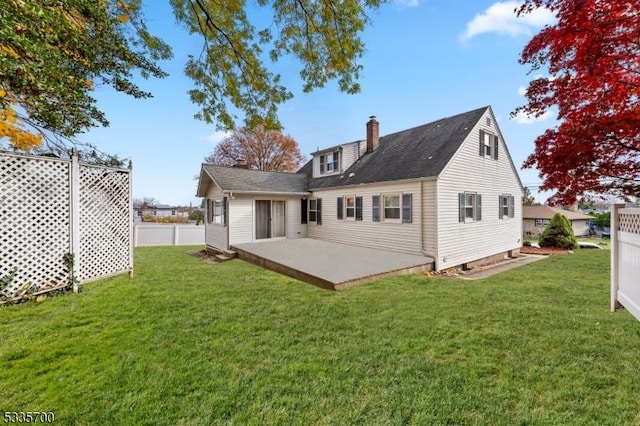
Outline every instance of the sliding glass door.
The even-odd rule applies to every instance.
[[[261,200],[255,200],[255,221],[256,227],[255,231],[256,239],[266,239],[286,236],[285,215],[285,201]]]

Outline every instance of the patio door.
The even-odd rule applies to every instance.
[[[283,237],[286,235],[285,230],[285,201],[260,200],[255,200],[255,207],[255,239],[266,239],[270,238]]]
[[[285,201],[272,201],[272,237],[285,237]]]

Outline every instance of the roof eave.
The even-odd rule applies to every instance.
[[[426,177],[403,179],[374,182],[360,183],[348,184],[326,187],[321,187],[312,189],[309,191],[315,192],[339,189],[347,187],[355,187],[376,186],[390,184],[397,184],[412,183],[430,181],[436,181],[438,178],[438,176],[426,176]]]
[[[291,191],[293,192],[285,191],[272,191],[264,190],[266,191],[250,190],[236,190],[228,189],[223,191],[223,193],[228,194],[256,195],[267,195],[265,194],[274,195],[283,195],[302,196],[306,196],[311,195],[311,192],[301,191]]]

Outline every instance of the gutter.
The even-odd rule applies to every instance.
[[[311,192],[316,192],[328,190],[335,190],[343,188],[352,187],[374,186],[378,185],[393,184],[398,184],[411,183],[431,181],[435,181],[439,178],[436,176],[431,176],[429,177],[425,177],[406,179],[390,180],[375,182],[360,183],[340,185],[341,186],[322,187],[310,189]],[[314,178],[317,179],[323,179],[321,178]]]
[[[225,194],[229,194],[231,195],[235,194],[250,195],[280,195],[301,196],[308,196],[312,194],[311,192],[299,192],[267,191],[248,191],[226,190],[221,191]]]

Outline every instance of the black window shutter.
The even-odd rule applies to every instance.
[[[499,213],[498,217],[499,219],[503,219],[503,196],[500,195],[499,198],[498,207],[499,205]]]
[[[480,194],[476,194],[476,216],[475,220],[477,221],[481,221],[482,219],[482,197]]]
[[[342,220],[343,218],[343,199],[342,197],[338,197],[337,200],[337,218],[338,220]]]
[[[379,195],[376,195],[372,196],[372,221],[380,221],[380,197]]]
[[[498,154],[499,138],[498,136],[494,136],[494,159],[497,160],[498,160]]]
[[[362,221],[363,219],[363,197],[361,196],[357,196],[355,200],[355,220],[358,221]]]
[[[460,193],[458,194],[459,200],[459,222],[465,222],[465,195],[464,193]]]
[[[301,224],[307,224],[308,222],[308,201],[306,198],[302,198],[301,201]]]
[[[320,174],[323,174],[324,172],[324,162],[325,158],[324,155],[322,155],[319,157],[320,167]]]
[[[321,210],[322,200],[323,199],[319,198],[317,200],[317,219],[316,221],[317,225],[321,225],[322,220],[321,219]]]
[[[479,155],[483,157],[485,155],[484,140],[484,133],[486,133],[482,130],[480,130],[479,133]]]
[[[402,223],[412,223],[412,194],[403,194],[402,197]]]
[[[223,197],[223,225],[225,225],[226,226],[228,222],[228,207],[227,205],[228,201],[228,197]]]
[[[515,197],[513,196],[509,196],[509,216],[510,218],[514,218],[515,201]]]

